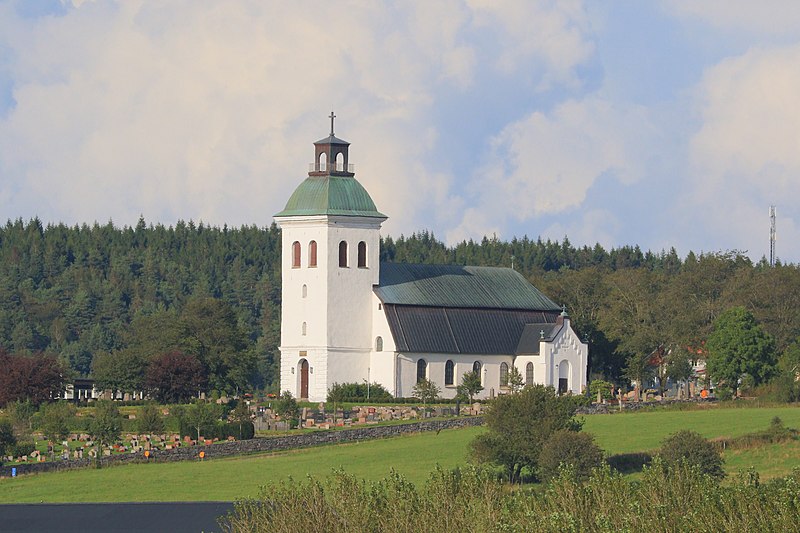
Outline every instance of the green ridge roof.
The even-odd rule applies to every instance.
[[[347,176],[310,176],[299,185],[288,201],[284,209],[274,217],[283,217],[305,215],[331,215],[358,216],[388,218],[383,214],[378,212],[374,203],[368,193],[355,178]]]
[[[398,263],[381,263],[379,285],[374,289],[379,298],[386,304],[462,308],[481,308],[549,311],[559,311],[562,309],[543,294],[520,274],[512,269],[506,268],[450,265],[422,265]]]

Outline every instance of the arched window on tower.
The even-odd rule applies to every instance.
[[[381,336],[377,336],[379,337],[376,337],[375,347],[375,351],[379,352],[383,351],[383,340]]]
[[[321,171],[326,171],[327,155],[324,151],[319,154],[318,165],[318,170]]]
[[[452,386],[454,383],[454,362],[451,360],[447,360],[445,366],[445,386]]]
[[[308,267],[317,267],[317,245],[316,241],[312,240],[309,244],[309,262]]]
[[[500,387],[508,387],[509,381],[509,368],[507,363],[503,362],[500,366]]]
[[[303,283],[301,291],[301,296],[302,298],[306,298],[307,296],[307,285]]]
[[[367,261],[366,257],[367,253],[367,247],[365,241],[360,241],[358,244],[358,261],[357,263],[359,268],[367,268]]]
[[[302,336],[306,336],[307,334],[307,323],[305,322],[302,323],[301,332]]]
[[[526,366],[526,370],[525,385],[533,385],[534,381],[534,366],[532,362],[528,362]]]
[[[301,246],[299,242],[295,241],[292,245],[292,268],[300,268],[301,264]]]
[[[419,383],[427,379],[427,362],[423,359],[419,359],[417,362],[417,377],[416,382]]]
[[[348,246],[346,241],[341,241],[339,244],[339,267],[344,268],[348,267]]]
[[[340,152],[336,154],[335,170],[341,172],[345,170],[344,167],[344,158],[343,154]]]

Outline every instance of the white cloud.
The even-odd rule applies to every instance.
[[[543,81],[543,89],[550,81],[575,83],[574,68],[587,60],[594,51],[594,44],[587,39],[590,24],[581,0],[558,0],[547,2],[532,2],[524,0],[467,0],[475,12],[476,24],[490,26],[496,31],[494,37],[502,46],[495,65],[504,72],[512,72],[521,69],[531,69],[531,59],[544,61],[547,75]]]
[[[798,237],[795,220],[800,216],[795,200],[800,194],[800,107],[796,96],[800,93],[800,44],[783,48],[754,49],[741,56],[730,58],[709,69],[698,89],[697,99],[703,127],[691,139],[691,170],[696,179],[687,201],[706,231],[717,235],[724,247],[749,249],[751,257],[757,258],[767,251],[768,205],[777,204],[784,248],[796,258]]]
[[[795,0],[701,0],[665,0],[665,5],[668,10],[680,16],[699,19],[719,29],[750,33],[759,33],[771,36],[787,33],[795,33],[800,31],[800,4]]]
[[[539,80],[565,80],[592,50],[584,35],[586,22],[579,2],[522,2],[474,7],[460,0],[430,3],[358,3],[296,2],[280,4],[246,0],[222,3],[118,1],[65,2],[66,14],[21,18],[11,3],[0,4],[0,46],[10,51],[8,66],[15,105],[0,117],[0,210],[7,216],[73,222],[113,220],[119,224],[133,224],[141,212],[149,221],[202,220],[217,224],[268,224],[303,177],[312,155],[311,143],[328,131],[325,117],[332,108],[338,113],[337,133],[351,141],[357,175],[390,218],[388,228],[394,232],[418,229],[425,213],[436,211],[440,217],[454,216],[465,206],[445,161],[454,155],[436,153],[443,125],[436,123],[432,111],[454,93],[496,81],[485,76],[499,62],[520,72],[526,59],[540,64]],[[497,35],[507,35],[487,50],[479,45]]]
[[[644,163],[652,148],[656,133],[645,109],[638,106],[614,104],[596,95],[580,101],[566,101],[548,114],[536,112],[506,127],[494,140],[494,150],[485,170],[476,174],[472,186],[481,210],[491,213],[505,225],[511,221],[525,221],[544,216],[576,211],[576,216],[583,217],[578,208],[584,203],[588,189],[602,176],[609,175],[626,185],[635,182],[643,176]],[[450,234],[454,236],[480,231],[488,232],[490,228],[475,228],[481,218],[466,218]],[[582,227],[581,232],[591,242],[611,240],[603,228],[592,234]]]

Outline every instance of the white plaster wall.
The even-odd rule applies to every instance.
[[[396,347],[391,332],[382,302],[373,291],[371,300],[372,344],[372,350],[370,356],[370,381],[379,383],[395,396],[400,396],[397,391],[397,381],[395,377],[395,351]],[[376,351],[376,337],[381,337],[383,341],[383,348],[381,352]]]
[[[510,370],[514,358],[510,355],[475,355],[453,354],[415,354],[402,353],[397,355],[398,363],[398,395],[402,397],[413,397],[413,388],[416,383],[417,362],[421,357],[427,361],[427,377],[439,386],[442,398],[453,398],[457,393],[457,387],[461,382],[464,373],[471,372],[475,361],[482,361],[482,382],[484,389],[475,397],[483,399],[489,398],[493,391],[495,396],[501,393],[500,382],[500,365],[504,362],[509,365]],[[444,386],[444,379],[445,365],[447,360],[454,360],[454,386]]]
[[[545,384],[558,388],[559,366],[565,360],[569,362],[570,368],[568,379],[569,390],[574,394],[581,394],[586,386],[586,376],[588,357],[588,345],[582,342],[572,328],[568,318],[563,326],[551,342],[542,342],[540,352],[544,354],[547,366],[546,372],[547,378]]]
[[[324,401],[328,388],[335,382],[351,382],[366,379],[372,345],[372,317],[370,302],[374,296],[372,288],[379,280],[379,231],[383,219],[366,217],[323,216],[283,217],[276,219],[282,230],[282,307],[281,330],[281,390],[288,390],[297,398],[300,392],[298,369],[299,353],[306,350],[313,372],[309,374],[309,400]],[[348,243],[348,268],[339,268],[339,243],[342,239]],[[360,240],[367,244],[367,265],[364,269],[357,266],[357,251]],[[301,243],[301,262],[299,268],[292,268],[292,244],[296,241]],[[317,267],[309,267],[309,243],[313,240],[317,242]],[[306,297],[301,296],[303,284],[307,287]],[[302,331],[302,323],[306,322],[306,335]]]

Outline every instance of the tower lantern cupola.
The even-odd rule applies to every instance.
[[[315,149],[315,158],[312,164],[308,175],[312,177],[329,176],[333,176],[354,177],[353,169],[349,162],[348,152],[350,143],[336,137],[334,133],[334,123],[335,115],[332,111],[329,116],[331,123],[331,130],[329,136],[314,143]]]

